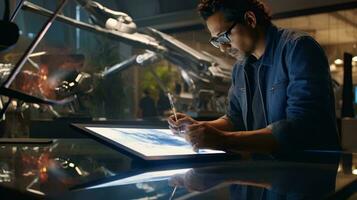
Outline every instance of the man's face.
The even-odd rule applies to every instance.
[[[247,25],[243,25],[238,23],[231,31],[230,37],[231,41],[230,43],[220,45],[220,50],[228,54],[237,59],[242,59],[251,54],[254,50],[257,39],[257,34],[254,27]],[[226,21],[222,12],[218,12],[208,18],[206,22],[209,30],[211,34],[211,37],[217,37],[221,33],[228,30],[235,22],[228,22]]]

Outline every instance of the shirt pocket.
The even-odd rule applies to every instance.
[[[245,87],[236,87],[236,96],[240,99],[242,97],[246,96],[247,90]]]
[[[287,102],[287,89],[289,82],[289,80],[279,80],[281,81],[277,81],[271,85],[268,89],[267,98],[267,107],[268,119],[270,123],[278,120],[282,119],[285,113]]]
[[[289,82],[289,80],[285,79],[286,80],[281,80],[274,83],[270,86],[268,90],[270,94],[271,93],[276,93],[276,92],[281,90],[282,89],[286,89]]]

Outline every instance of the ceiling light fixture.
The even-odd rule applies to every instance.
[[[337,59],[333,62],[337,65],[342,65],[343,64],[343,60],[341,59]]]

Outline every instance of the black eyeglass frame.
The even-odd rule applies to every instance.
[[[231,38],[230,37],[232,29],[236,26],[238,22],[236,21],[225,31],[221,33],[216,37],[212,37],[209,41],[214,47],[219,48],[220,48],[220,45],[223,45],[231,42]]]

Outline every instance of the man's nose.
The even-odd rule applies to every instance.
[[[231,45],[227,43],[228,44],[220,44],[219,48],[220,46],[220,51],[222,52],[226,52],[228,48],[231,48]]]

